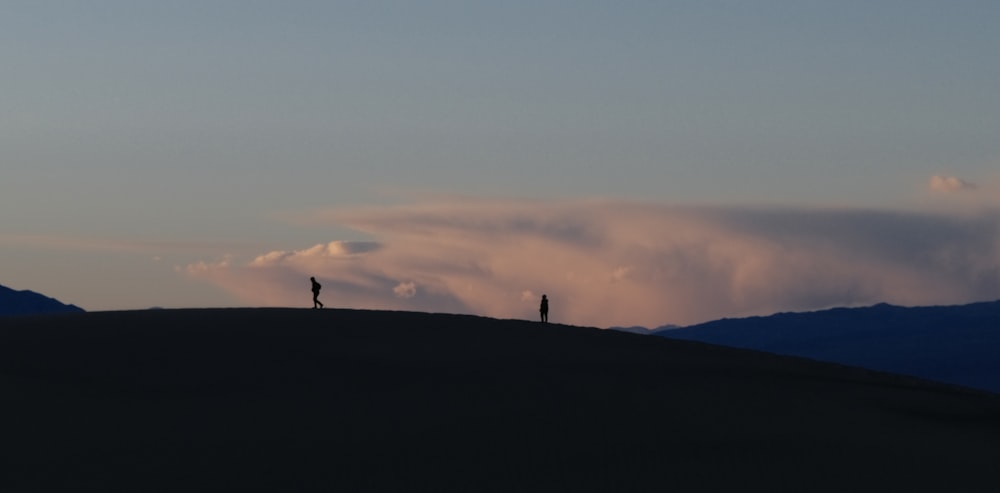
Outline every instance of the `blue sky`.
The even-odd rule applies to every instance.
[[[252,296],[219,277],[192,275],[200,264],[244,269],[258,256],[344,242],[417,241],[359,218],[358,209],[384,208],[381,214],[430,209],[448,218],[487,199],[489,216],[531,205],[544,217],[556,218],[569,203],[591,218],[594,200],[610,201],[605,210],[626,210],[632,205],[723,208],[730,213],[765,205],[803,213],[856,208],[937,216],[962,220],[996,211],[1000,157],[1000,61],[996,56],[1000,3],[967,1],[553,2],[204,2],[42,2],[8,2],[0,6],[0,164],[0,285],[36,290],[89,309],[280,304],[292,301],[295,279],[312,271],[292,269],[285,279],[240,277],[240,287],[268,295]],[[515,317],[532,315],[515,304],[492,306],[455,293],[444,271],[378,271],[389,287],[410,286],[440,295],[417,305],[401,305],[400,290],[354,296],[348,286],[327,293],[351,306],[456,310]],[[717,316],[884,300],[847,297],[783,303],[778,295],[766,305],[720,306]],[[516,302],[565,272],[540,269],[495,282]],[[998,263],[989,230],[965,256],[987,272]],[[960,301],[1000,295],[985,289],[904,297],[897,301]],[[821,229],[809,233],[851,255],[840,228]],[[305,266],[335,281],[345,268],[328,257]],[[673,321],[669,310],[627,320],[652,325]],[[499,275],[487,243],[474,243],[489,271]],[[636,235],[635,244],[673,245],[671,239]],[[709,307],[680,319],[714,318]],[[538,234],[562,230],[559,218]],[[585,324],[591,315],[580,313],[567,318]],[[893,297],[880,290],[868,297]],[[532,256],[527,245],[517,255]]]

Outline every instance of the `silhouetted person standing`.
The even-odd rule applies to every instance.
[[[313,295],[314,309],[319,308],[323,308],[323,303],[318,300],[318,297],[321,289],[321,285],[316,281],[315,277],[310,277],[311,283],[311,288]]]
[[[540,312],[541,322],[547,323],[548,313],[548,301],[547,296],[543,293],[541,300],[540,308]]]

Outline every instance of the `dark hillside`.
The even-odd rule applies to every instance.
[[[340,491],[721,491],[754,487],[776,491],[969,491],[993,489],[995,458],[1000,450],[1000,397],[857,369],[690,342],[593,329],[452,315],[340,310],[220,309],[82,313],[7,319],[0,326],[1,491],[185,491],[189,490]]]

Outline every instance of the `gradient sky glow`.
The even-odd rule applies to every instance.
[[[694,1],[634,2],[546,1],[182,1],[5,2],[0,12],[0,285],[41,292],[94,311],[151,307],[311,305],[308,276],[320,277],[328,306],[473,312],[503,318],[534,318],[540,292],[552,298],[553,320],[588,325],[692,323],[721,317],[881,302],[935,304],[1000,298],[1000,57],[1000,3],[979,1]]]

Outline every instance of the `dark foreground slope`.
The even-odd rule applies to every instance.
[[[334,310],[233,309],[94,313],[7,319],[0,326],[0,491],[163,491],[241,489],[281,491],[703,491],[766,487],[773,491],[969,491],[994,489],[994,464],[1000,448],[1000,400],[994,396],[855,369],[695,343],[590,329],[462,316]]]

